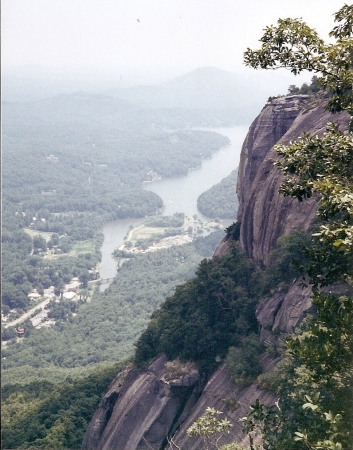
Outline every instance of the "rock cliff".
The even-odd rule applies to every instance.
[[[127,373],[123,385],[121,384],[122,374],[119,374],[113,382],[95,414],[88,428],[83,441],[82,448],[88,450],[131,449],[158,449],[167,444],[166,436],[173,435],[178,426],[182,423],[192,410],[203,389],[205,382],[201,379],[197,370],[190,364],[181,364],[177,362],[168,362],[166,357],[162,355],[145,371],[133,369]]]
[[[203,379],[191,365],[182,366],[177,362],[167,362],[165,356],[161,356],[145,371],[132,370],[117,376],[95,414],[87,430],[81,450],[134,450],[167,448],[166,435],[172,436],[176,445],[184,450],[195,450],[200,448],[201,442],[197,439],[189,437],[186,432],[191,423],[204,412],[207,407],[213,407],[224,412],[233,425],[232,432],[225,441],[246,442],[239,425],[238,419],[246,414],[250,405],[258,398],[262,401],[271,403],[276,400],[270,393],[262,391],[256,384],[244,388],[234,385],[223,363],[209,380]],[[266,264],[271,250],[275,247],[278,237],[296,228],[307,230],[315,214],[315,203],[311,201],[299,203],[294,200],[280,196],[277,191],[283,179],[274,165],[276,156],[272,148],[278,141],[286,143],[299,137],[304,131],[314,134],[322,134],[328,121],[335,121],[347,128],[348,118],[344,115],[332,116],[324,110],[320,100],[314,101],[303,95],[279,98],[266,105],[251,126],[243,146],[239,169],[237,190],[239,199],[238,221],[240,225],[239,243],[246,254],[258,264]],[[277,291],[271,297],[260,302],[257,313],[262,339],[268,343],[275,342],[292,332],[310,310],[310,287],[303,290],[298,280],[285,291]],[[264,372],[271,371],[277,361],[265,353],[262,363]],[[219,255],[227,251],[229,242],[226,238],[215,252]]]
[[[324,109],[320,100],[315,101],[311,100],[305,95],[281,97],[266,105],[261,113],[253,123],[243,145],[239,169],[237,191],[239,199],[238,220],[241,224],[240,233],[240,245],[249,257],[257,262],[267,263],[270,251],[274,248],[279,236],[289,233],[292,229],[297,228],[307,230],[315,214],[315,204],[313,200],[300,203],[293,199],[281,196],[278,192],[279,187],[283,181],[283,177],[274,165],[276,155],[272,148],[278,142],[287,143],[298,138],[305,132],[315,135],[324,133],[327,122],[332,121],[342,124],[347,127],[347,116],[342,114],[333,116]]]

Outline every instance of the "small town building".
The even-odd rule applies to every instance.
[[[18,337],[24,337],[25,331],[25,329],[23,328],[17,328],[16,331]]]
[[[68,291],[63,294],[63,298],[70,300],[73,300],[77,295],[77,293],[73,291]]]
[[[42,318],[40,317],[36,317],[31,320],[33,327],[37,327],[42,321]]]
[[[32,299],[33,300],[37,300],[42,297],[41,296],[37,291],[36,291],[31,292],[29,295],[28,293],[28,298]]]

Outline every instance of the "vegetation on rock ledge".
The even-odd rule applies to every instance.
[[[307,449],[335,450],[352,448],[353,438],[351,427],[353,420],[353,295],[353,139],[352,132],[340,132],[335,125],[329,124],[326,133],[321,137],[304,136],[288,146],[280,145],[276,147],[280,159],[277,166],[288,176],[280,191],[301,201],[314,195],[318,198],[318,219],[321,227],[312,237],[312,242],[307,251],[310,282],[313,287],[313,302],[318,313],[301,331],[287,341],[288,353],[286,363],[281,365],[279,381],[277,389],[280,396],[279,406],[268,407],[257,402],[243,422],[252,442],[253,432],[261,432],[263,449]],[[318,84],[331,93],[327,108],[332,112],[346,111],[353,117],[352,85],[353,77],[351,58],[353,47],[353,6],[346,5],[334,16],[338,24],[329,35],[336,39],[336,43],[327,45],[318,37],[317,33],[300,20],[279,20],[278,27],[268,27],[262,39],[262,48],[257,51],[248,50],[245,54],[245,62],[252,67],[270,68],[286,67],[296,74],[305,69],[319,73]]]

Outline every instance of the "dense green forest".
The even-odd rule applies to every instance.
[[[255,308],[258,298],[259,290],[258,277],[255,273],[255,267],[233,247],[230,253],[220,258],[214,258],[210,261],[202,261],[196,273],[196,277],[176,289],[175,294],[166,300],[162,307],[153,314],[150,324],[138,341],[135,356],[137,364],[149,362],[161,353],[166,353],[170,359],[181,358],[185,360],[191,359],[202,365],[211,365],[215,360],[216,356],[224,357],[229,346],[238,344],[240,338],[257,330],[257,322],[255,316]]]
[[[142,217],[156,214],[164,204],[156,194],[142,189],[142,182],[149,180],[152,173],[163,177],[186,173],[188,169],[201,165],[201,161],[229,142],[227,138],[216,133],[185,130],[168,132],[155,125],[148,109],[130,105],[125,101],[102,95],[81,94],[67,96],[63,95],[33,103],[3,103],[3,175],[2,179],[3,207],[2,216],[3,302],[11,308],[19,307],[25,310],[28,306],[27,294],[34,288],[41,290],[48,285],[60,286],[69,275],[76,276],[82,267],[81,261],[46,261],[45,270],[38,259],[33,258],[36,248],[45,253],[45,245],[39,246],[23,231],[23,227],[54,234],[49,243],[58,246],[64,254],[71,250],[77,241],[91,240],[94,249],[90,258],[91,265],[86,269],[92,269],[100,258],[99,252],[100,230],[104,222],[120,218]],[[48,272],[56,272],[58,276],[48,276]]]
[[[37,449],[41,448],[60,449],[76,449],[80,448],[84,433],[94,412],[112,380],[119,371],[125,368],[123,364],[116,365],[106,368],[102,368],[85,378],[73,379],[69,377],[59,383],[53,383],[48,381],[38,380],[22,386],[17,385],[5,386],[2,391],[2,448],[14,449],[19,447]]]
[[[232,347],[227,358],[236,378],[245,383],[257,376],[256,361],[263,350],[259,342],[255,312],[256,303],[261,293],[266,292],[280,280],[286,279],[287,286],[299,273],[292,259],[304,264],[305,258],[302,252],[303,234],[296,233],[281,240],[271,259],[271,269],[262,273],[234,246],[229,254],[216,259],[199,261],[211,253],[222,237],[223,232],[214,232],[206,238],[198,238],[191,244],[136,257],[122,266],[114,283],[103,293],[96,293],[91,303],[82,305],[78,315],[52,329],[32,333],[22,344],[10,344],[3,353],[5,357],[3,380],[4,387],[3,408],[6,426],[3,432],[3,445],[25,448],[55,448],[59,439],[63,448],[77,448],[78,436],[82,437],[88,420],[88,410],[92,414],[99,398],[95,395],[91,399],[89,393],[101,387],[96,385],[98,377],[118,372],[113,366],[115,361],[126,359],[126,365],[133,352],[133,344],[146,326],[152,313],[152,320],[137,342],[135,359],[138,365],[145,364],[163,350],[171,357],[178,356],[195,360],[207,373],[215,367],[215,356],[227,356],[229,347],[242,345],[247,351],[235,359]],[[72,421],[73,413],[81,408],[85,411],[82,418]],[[14,433],[31,420],[33,428]],[[15,414],[25,400],[28,406],[21,414]],[[227,229],[227,237],[236,234],[234,225]],[[65,400],[71,396],[80,396],[74,404]],[[89,377],[71,380],[88,372],[93,372]],[[190,277],[190,281],[180,285],[174,290],[174,286]],[[56,402],[60,402],[60,411],[56,410]],[[166,297],[166,302],[157,309]],[[103,368],[110,363],[110,369]]]
[[[57,306],[62,311],[55,326],[48,329],[32,330],[30,336],[20,343],[16,343],[16,339],[11,340],[3,350],[3,384],[16,382],[25,383],[36,379],[61,380],[70,374],[71,376],[90,372],[101,364],[108,362],[121,361],[131,356],[133,352],[133,344],[147,324],[150,316],[166,297],[174,291],[176,285],[193,276],[200,260],[211,256],[222,237],[223,231],[217,231],[204,238],[199,237],[192,243],[155,252],[134,256],[122,265],[114,282],[103,293],[95,292],[91,302],[79,304],[77,316],[65,313],[65,302],[61,301]]]
[[[201,194],[197,200],[197,207],[202,214],[209,217],[225,219],[235,219],[238,206],[238,200],[236,192],[237,172],[235,169],[231,174],[205,192]]]
[[[233,242],[230,251],[220,257],[215,257],[201,262],[196,272],[196,276],[177,288],[174,294],[165,301],[159,309],[154,312],[147,328],[138,340],[135,355],[135,364],[144,366],[161,353],[166,353],[169,358],[174,359],[178,357],[185,360],[191,359],[207,370],[214,369],[217,356],[225,358],[230,347],[239,347],[246,336],[257,335],[258,327],[255,312],[259,299],[270,295],[271,290],[279,284],[284,288],[288,287],[295,278],[299,276],[305,265],[304,243],[308,241],[308,236],[298,231],[279,239],[276,249],[271,253],[269,267],[260,269],[240,251],[236,243],[238,224],[234,224],[227,229],[227,237]]]
[[[154,172],[163,177],[184,174],[191,168],[200,166],[202,159],[210,156],[221,147],[228,143],[228,139],[212,132],[190,131],[179,131],[169,132],[158,130],[145,110],[139,114],[146,117],[135,117],[139,110],[113,98],[81,94],[56,98],[32,104],[3,104],[3,164],[6,169],[3,174],[4,202],[21,203],[22,208],[19,212],[47,210],[52,213],[87,212],[109,213],[111,219],[138,216],[154,213],[159,206],[152,193],[141,190],[141,182],[148,180],[148,172]],[[131,204],[135,205],[135,209],[131,210]]]

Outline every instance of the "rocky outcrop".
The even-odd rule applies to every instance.
[[[324,110],[322,101],[318,99],[309,103],[308,96],[298,95],[279,98],[266,105],[261,113],[251,126],[247,137],[243,145],[238,175],[237,190],[239,199],[238,220],[240,224],[240,244],[248,257],[259,263],[267,263],[270,251],[275,247],[278,238],[296,228],[307,230],[315,215],[315,203],[313,199],[300,203],[294,199],[279,195],[278,190],[283,181],[283,176],[274,165],[276,155],[272,148],[277,142],[287,143],[298,138],[305,132],[315,135],[324,133],[327,122],[332,121],[340,124],[347,129],[348,119],[346,114],[333,115]]]
[[[117,375],[111,384],[108,391],[103,398],[90,423],[86,431],[82,446],[82,448],[89,450],[93,450],[98,448],[102,435],[111,417],[116,402],[119,397],[120,392],[126,380],[125,387],[127,386],[129,381],[133,378],[133,371],[125,370]],[[129,379],[127,379],[127,375],[129,375]]]
[[[304,95],[299,95],[280,98],[273,101],[265,106],[260,114],[252,124],[247,135],[242,148],[241,157],[238,172],[238,187],[237,191],[239,200],[238,217],[243,215],[243,209],[247,204],[251,195],[251,188],[261,165],[268,154],[269,150],[281,139],[290,128],[302,109],[304,103],[308,100],[308,96]]]
[[[291,334],[302,321],[305,316],[314,312],[312,307],[311,298],[311,286],[303,286],[303,280],[297,280],[287,289],[279,288],[278,292],[274,293],[271,298],[262,300],[257,307],[256,315],[261,329],[261,338],[265,343],[278,344]]]
[[[187,450],[195,450],[203,448],[203,443],[201,438],[191,437],[187,434],[187,430],[197,418],[203,415],[208,407],[212,407],[223,413],[220,418],[227,418],[232,424],[231,432],[223,437],[219,444],[221,445],[235,441],[247,445],[249,444],[247,435],[243,433],[239,419],[245,416],[249,410],[249,405],[254,404],[257,399],[266,404],[272,404],[276,399],[272,393],[263,390],[256,384],[244,387],[234,384],[225,365],[223,363],[220,368],[214,373],[205,387],[201,396],[192,411],[173,437],[173,441],[180,449]],[[266,353],[262,362],[264,373],[271,371],[278,360],[270,358]]]
[[[262,402],[272,403],[276,400],[273,395],[260,389],[256,383],[246,387],[236,386],[223,363],[208,381],[201,378],[197,371],[189,364],[182,366],[177,362],[169,362],[162,355],[145,371],[132,370],[117,377],[92,419],[83,441],[82,450],[125,450],[166,448],[168,436],[173,436],[173,442],[184,450],[195,450],[201,447],[200,440],[187,436],[187,428],[210,406],[224,412],[233,425],[231,434],[226,437],[224,442],[238,441],[246,443],[246,439],[237,420],[246,414],[250,405],[259,398]],[[320,99],[308,102],[308,96],[299,95],[279,98],[267,104],[251,126],[243,146],[239,169],[237,190],[239,198],[238,224],[218,248],[215,254],[220,255],[227,251],[230,241],[236,237],[245,253],[258,264],[266,264],[271,250],[275,247],[278,237],[296,228],[307,230],[315,214],[315,204],[312,200],[300,203],[290,198],[284,198],[277,193],[284,178],[274,165],[276,155],[272,148],[278,141],[286,143],[299,137],[303,132],[322,134],[328,121],[335,121],[347,128],[349,118],[344,114],[333,116],[324,110]],[[269,344],[277,344],[296,328],[307,314],[311,312],[310,287],[303,287],[300,279],[290,286],[274,292],[272,296],[261,301],[256,311],[263,340]],[[264,372],[271,371],[277,361],[265,353],[262,363]]]
[[[166,442],[166,436],[171,435],[195,404],[203,387],[198,371],[189,364],[183,365],[177,362],[167,363],[166,356],[161,356],[145,371],[132,370],[128,372],[123,387],[121,387],[121,374],[116,378],[109,391],[103,399],[93,418],[85,435],[82,446],[82,450],[108,450],[159,449]]]

